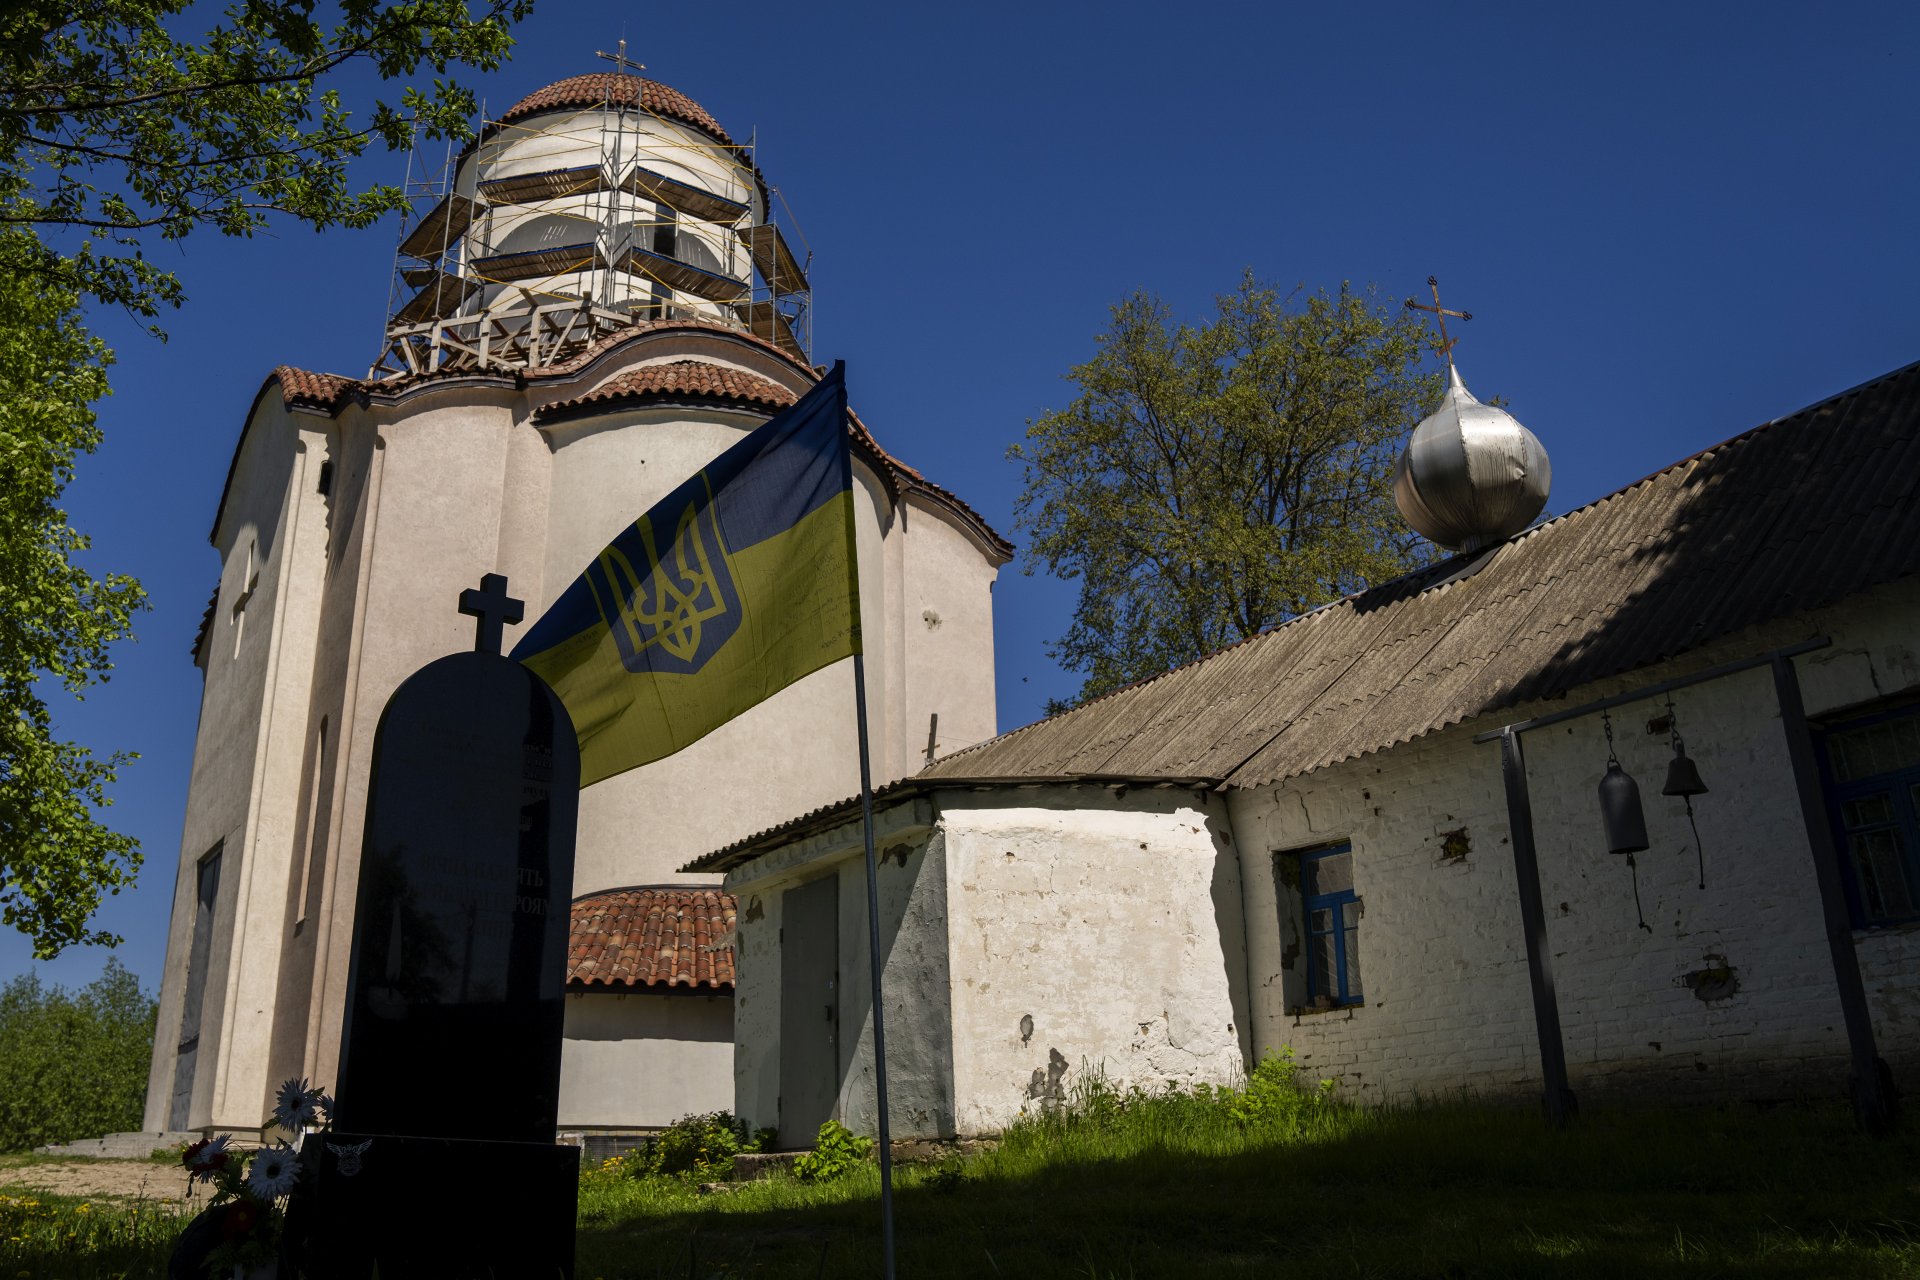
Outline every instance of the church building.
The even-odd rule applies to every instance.
[[[192,655],[205,679],[148,1095],[147,1129],[261,1132],[283,1079],[335,1079],[374,730],[394,688],[430,660],[473,647],[473,623],[455,610],[462,589],[502,573],[532,622],[627,523],[815,383],[808,342],[809,263],[782,227],[778,198],[746,148],[692,99],[623,69],[549,84],[488,122],[405,233],[383,353],[365,378],[277,368],[246,414],[212,530],[220,577]],[[560,1117],[563,1129],[633,1130],[732,1105],[734,904],[714,873],[678,870],[701,853],[844,797],[859,786],[852,673],[844,662],[812,674],[678,754],[588,787],[581,795]],[[961,500],[891,454],[864,422],[849,416],[875,782],[898,779],[995,731],[991,584],[1012,548]]]
[[[1546,456],[1529,432],[1454,381],[1439,410],[1415,430],[1395,488],[1413,527],[1459,555],[1315,610],[1221,652],[938,760],[876,797],[890,1128],[896,1139],[991,1134],[1027,1110],[1060,1105],[1092,1075],[1120,1088],[1234,1084],[1265,1054],[1290,1051],[1304,1074],[1361,1103],[1464,1096],[1538,1098],[1560,1119],[1583,1097],[1730,1100],[1848,1096],[1867,1123],[1883,1123],[1891,1084],[1920,1082],[1920,368],[1915,364],[1680,460],[1615,493],[1529,528],[1546,495]],[[859,806],[853,799],[721,847],[687,869],[723,872],[736,899],[736,1107],[798,1145],[827,1117],[871,1133],[877,1126]]]

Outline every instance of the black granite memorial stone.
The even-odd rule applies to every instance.
[[[552,1142],[556,1117],[579,758],[570,719],[552,691],[525,666],[477,651],[441,658],[407,680],[389,702],[376,738],[359,884],[336,1122],[351,1131],[455,1138],[473,1136],[478,1125],[501,1139]]]
[[[503,578],[488,574],[481,591],[463,594],[462,610],[480,615],[479,651],[440,658],[405,681],[389,700],[375,735],[332,1132],[310,1139],[302,1155],[308,1169],[287,1226],[300,1271],[311,1277],[458,1277],[571,1277],[578,1153],[555,1142],[579,768],[575,731],[561,702],[534,672],[499,655],[500,618],[518,619]]]

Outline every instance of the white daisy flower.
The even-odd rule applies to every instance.
[[[271,1201],[285,1195],[292,1190],[297,1176],[296,1152],[284,1142],[277,1142],[272,1147],[264,1148],[254,1157],[247,1174],[247,1188],[255,1197],[264,1201]]]
[[[274,1113],[275,1120],[282,1127],[294,1133],[303,1133],[307,1127],[317,1122],[317,1102],[321,1095],[317,1089],[309,1089],[304,1079],[289,1079],[280,1088]]]

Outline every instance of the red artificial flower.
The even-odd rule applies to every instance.
[[[249,1197],[242,1197],[227,1204],[221,1220],[222,1235],[230,1239],[250,1234],[258,1224],[260,1217],[259,1206]]]

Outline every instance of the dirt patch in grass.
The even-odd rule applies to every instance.
[[[0,1187],[29,1189],[48,1194],[100,1199],[139,1199],[168,1204],[185,1204],[189,1180],[183,1167],[146,1160],[93,1159],[22,1160],[16,1157],[0,1162]]]

